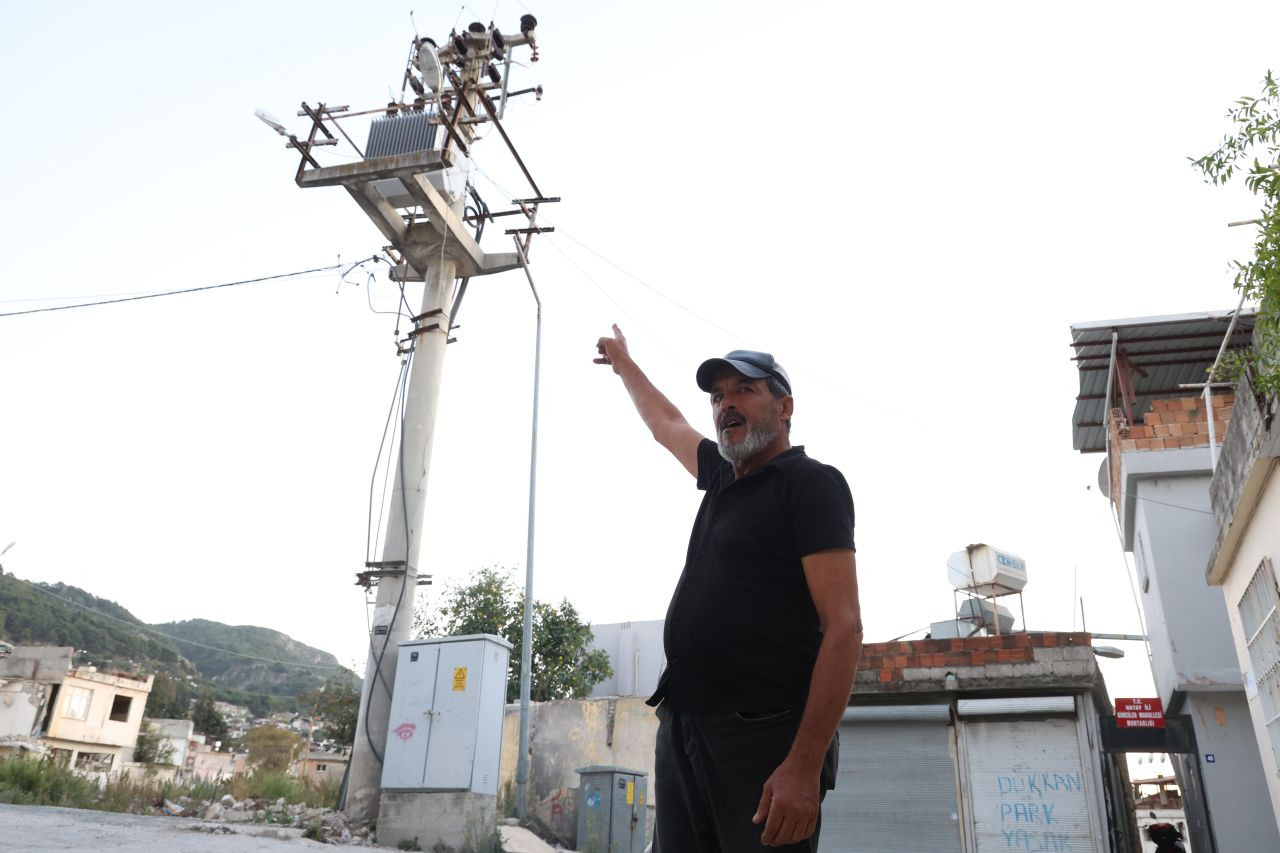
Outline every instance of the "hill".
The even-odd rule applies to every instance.
[[[170,640],[147,632],[147,626],[116,602],[96,597],[81,589],[63,584],[30,584],[12,576],[0,576],[0,636],[15,644],[41,644],[71,646],[77,650],[77,660],[128,670],[150,664],[164,671],[184,674],[195,671],[184,659],[176,644]]]
[[[33,584],[8,575],[0,576],[0,637],[12,643],[73,646],[77,664],[92,663],[102,668],[159,675],[158,681],[177,681],[196,691],[208,688],[218,699],[248,706],[258,714],[294,708],[298,694],[318,688],[330,676],[347,673],[354,683],[356,677],[343,668],[331,654],[300,643],[277,631],[255,626],[232,626],[202,619],[148,626],[119,604],[66,584]]]
[[[316,688],[328,677],[344,671],[333,655],[298,642],[278,631],[256,626],[231,626],[218,622],[197,619],[151,626],[164,634],[187,641],[179,644],[185,657],[192,662],[203,676],[216,684],[246,692],[291,696]]]

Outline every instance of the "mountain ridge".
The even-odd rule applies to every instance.
[[[204,618],[152,624],[143,623],[124,606],[68,584],[31,582],[9,575],[0,575],[0,637],[12,643],[73,646],[76,663],[143,673],[148,672],[187,682],[195,689],[208,689],[215,697],[265,711],[287,709],[298,704],[297,695],[319,688],[329,677],[345,674],[354,682],[357,677],[339,663],[333,654],[297,641],[276,629],[249,625],[233,626]]]

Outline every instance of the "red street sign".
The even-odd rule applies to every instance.
[[[1155,698],[1116,698],[1115,703],[1115,713],[1117,728],[1166,728],[1161,699]]]

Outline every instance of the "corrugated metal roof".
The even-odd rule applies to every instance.
[[[1072,344],[1079,373],[1079,390],[1073,417],[1073,447],[1082,453],[1101,452],[1106,449],[1105,425],[1107,381],[1113,331],[1118,334],[1118,347],[1145,375],[1135,372],[1133,378],[1136,403],[1133,413],[1136,420],[1149,410],[1152,400],[1188,396],[1196,391],[1178,388],[1180,384],[1203,382],[1223,340],[1234,310],[1088,322],[1071,325]],[[1233,331],[1229,349],[1249,347],[1256,315],[1255,309],[1245,307]],[[1119,388],[1113,387],[1113,401],[1119,401]]]

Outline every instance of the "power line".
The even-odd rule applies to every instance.
[[[733,331],[721,325],[688,307],[676,300],[579,240],[570,233],[560,228],[560,233],[590,253],[635,281],[648,290],[686,313],[749,347],[751,343]]]
[[[749,348],[754,345],[743,336],[688,307],[602,254],[593,249],[562,228],[556,233],[561,234],[653,293],[696,319],[736,340]],[[793,372],[805,375],[834,390],[847,396],[867,403],[871,402],[868,398],[832,382],[821,375],[807,369],[792,359],[786,359]],[[547,238],[549,242],[563,252],[553,239]]]
[[[93,608],[58,594],[41,585],[10,574],[15,579],[51,597],[94,614],[123,624],[131,628],[181,643],[237,657],[263,662],[314,669],[331,670],[345,669],[340,665],[308,664],[261,657],[212,646],[195,641],[178,637],[161,632],[140,623],[130,621]]]
[[[0,318],[108,305],[218,289],[233,287],[330,271],[339,269],[339,263],[328,266],[212,285],[97,301],[3,313],[0,313]]]
[[[743,336],[688,307],[602,254],[575,237],[561,226],[556,226],[559,234],[567,237],[579,246],[632,279],[661,298],[698,320],[751,348],[752,343]],[[866,397],[834,383],[788,358],[792,372],[805,375],[832,389],[849,397],[867,403],[873,402]],[[574,264],[584,276],[629,317],[635,318],[594,279],[585,272],[582,267],[572,260],[556,240],[548,237],[546,241]],[[507,197],[513,194],[484,170],[473,163],[472,168]],[[552,218],[542,217],[547,225],[556,225]],[[668,354],[675,355],[668,349]]]
[[[599,290],[602,295],[612,303],[632,322],[666,353],[674,361],[683,368],[691,367],[690,363],[678,355],[665,344],[660,336],[653,333],[644,325],[616,299],[593,277],[555,242],[548,240],[548,244],[555,248],[584,278]]]
[[[1124,493],[1124,498],[1128,499],[1130,498],[1160,505],[1166,507],[1208,515],[1215,514],[1211,511],[1169,503],[1150,498],[1128,493]]]

